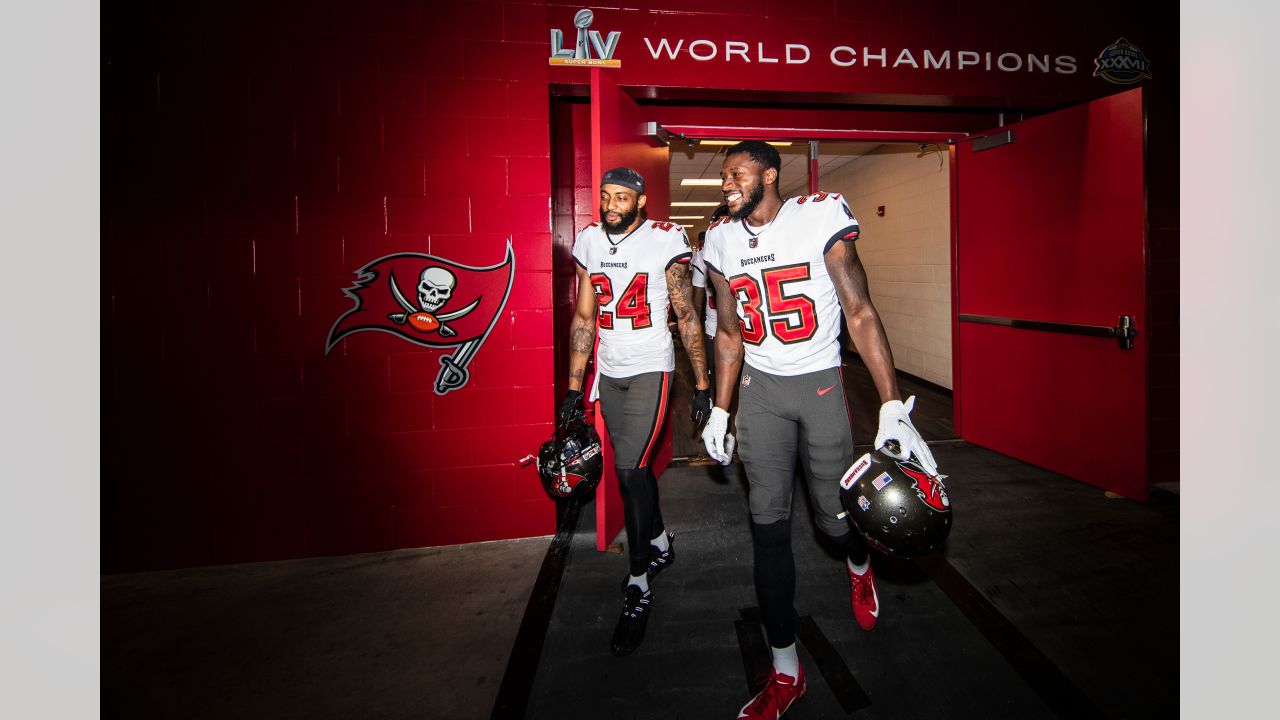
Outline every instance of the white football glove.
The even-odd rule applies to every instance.
[[[917,462],[932,475],[938,475],[937,466],[929,448],[910,421],[909,414],[913,408],[915,396],[911,396],[905,403],[897,400],[886,402],[879,411],[879,430],[875,440],[874,448],[900,460],[909,460],[913,454]]]
[[[734,436],[727,433],[729,414],[724,410],[718,407],[713,407],[702,433],[703,440],[709,455],[722,465],[728,465],[732,462],[732,458],[736,442]]]

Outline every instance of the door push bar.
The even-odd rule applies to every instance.
[[[1116,327],[1029,320],[970,314],[959,314],[959,321],[1002,326],[1018,329],[1035,330],[1088,336],[1117,338],[1121,350],[1132,350],[1137,331],[1133,324],[1133,318],[1127,315],[1121,316]]]

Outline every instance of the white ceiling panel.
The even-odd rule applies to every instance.
[[[719,178],[727,146],[691,145],[687,142],[673,139],[670,146],[670,194],[672,202],[687,201],[722,202],[723,196],[718,186],[681,186],[680,181],[685,178]],[[808,188],[808,143],[796,141],[790,147],[778,147],[782,160],[780,193],[785,198],[806,193]],[[820,173],[831,171],[878,147],[881,143],[851,142],[824,142],[819,144],[819,163]],[[701,215],[701,220],[680,220],[679,222],[692,225],[688,230],[691,237],[706,229],[713,207],[697,208],[676,207],[663,209],[667,215]],[[652,215],[656,218],[662,211],[655,209]]]

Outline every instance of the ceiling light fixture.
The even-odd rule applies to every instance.
[[[681,186],[721,186],[723,181],[719,179],[709,178],[683,178],[681,181]]]
[[[701,145],[720,146],[730,146],[736,144],[741,141],[735,140],[702,140]],[[788,147],[794,144],[790,141],[780,141],[776,142],[772,141],[767,141],[767,144],[777,147]]]

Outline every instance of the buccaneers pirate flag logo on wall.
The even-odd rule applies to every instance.
[[[464,386],[469,379],[468,366],[504,310],[514,277],[514,256],[512,246],[508,240],[504,261],[491,267],[471,267],[421,253],[397,253],[374,260],[358,270],[355,285],[342,291],[355,301],[355,306],[336,321],[328,336],[326,354],[341,340],[356,332],[374,330],[393,334],[410,342],[433,348],[457,348],[455,353],[440,357],[441,368],[435,383],[435,392],[442,395]]]

